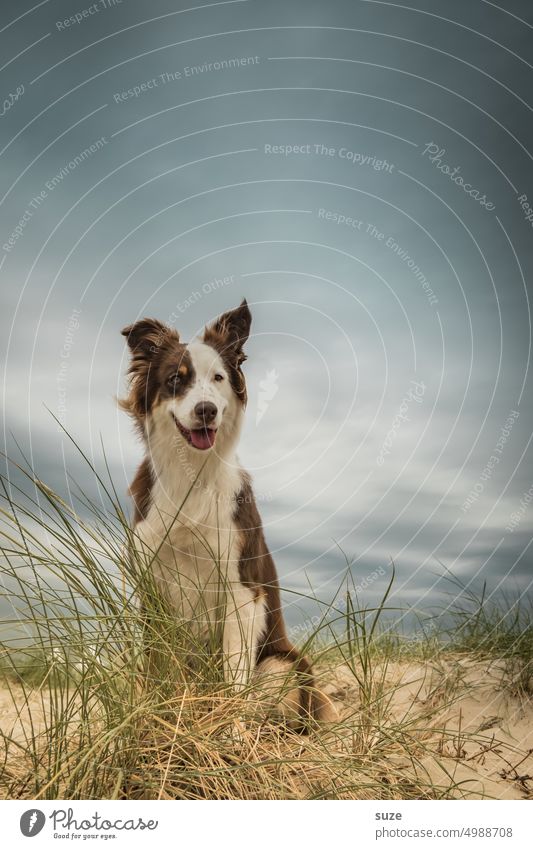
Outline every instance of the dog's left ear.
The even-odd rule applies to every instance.
[[[177,335],[173,330],[157,320],[145,318],[134,323],[124,328],[121,333],[127,340],[129,347],[133,355],[149,358],[160,349],[169,334]]]
[[[249,337],[252,319],[251,313],[245,297],[238,307],[221,315],[213,324],[205,329],[204,336],[204,342],[214,344],[228,354],[241,355],[245,360],[242,349]]]

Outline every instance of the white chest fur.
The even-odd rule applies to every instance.
[[[166,474],[156,481],[152,494],[152,502],[146,518],[136,526],[137,553],[150,563],[159,592],[170,602],[178,620],[186,621],[197,639],[210,642],[215,634],[221,633],[227,680],[241,686],[245,685],[255,664],[258,641],[266,628],[266,609],[264,597],[241,583],[239,573],[239,561],[242,544],[240,533],[233,519],[235,505],[234,496],[240,490],[241,473],[236,466],[231,472],[224,471],[221,478],[208,479],[211,484],[192,487],[171,481]]]
[[[222,607],[227,601],[227,594],[237,590],[240,583],[238,570],[241,542],[239,531],[233,519],[235,496],[240,488],[240,471],[236,468],[221,468],[218,463],[215,476],[199,476],[192,480],[180,469],[170,466],[157,478],[152,491],[151,505],[147,516],[136,528],[140,554],[151,561],[155,579],[162,594],[170,601],[178,618],[184,618],[197,630],[202,631],[223,614]]]

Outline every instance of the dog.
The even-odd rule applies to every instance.
[[[236,455],[247,401],[246,381],[242,369],[246,356],[243,350],[250,333],[252,317],[246,299],[206,327],[200,339],[185,344],[175,329],[153,319],[142,319],[122,329],[130,350],[129,395],[119,403],[133,418],[144,442],[145,456],[129,489],[134,505],[133,536],[136,554],[145,558],[152,569],[157,589],[169,602],[178,619],[187,621],[201,640],[216,624],[220,626],[225,681],[240,691],[254,681],[271,690],[276,677],[292,675],[293,684],[280,700],[282,716],[291,727],[306,731],[310,720],[330,721],[333,715],[330,700],[315,687],[310,662],[289,642],[282,614],[278,576],[265,538],[249,475],[240,465]]]

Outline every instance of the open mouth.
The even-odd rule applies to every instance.
[[[214,429],[205,427],[197,429],[187,429],[181,424],[172,412],[172,416],[177,427],[184,439],[192,446],[199,450],[206,450],[210,448],[214,445],[217,431]]]

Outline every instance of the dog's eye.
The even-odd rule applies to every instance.
[[[214,376],[214,380],[218,382],[222,381],[224,380],[224,376],[220,373],[216,373]]]
[[[174,390],[177,385],[179,384],[181,377],[178,373],[174,373],[167,378],[167,384],[169,388],[169,389]]]

